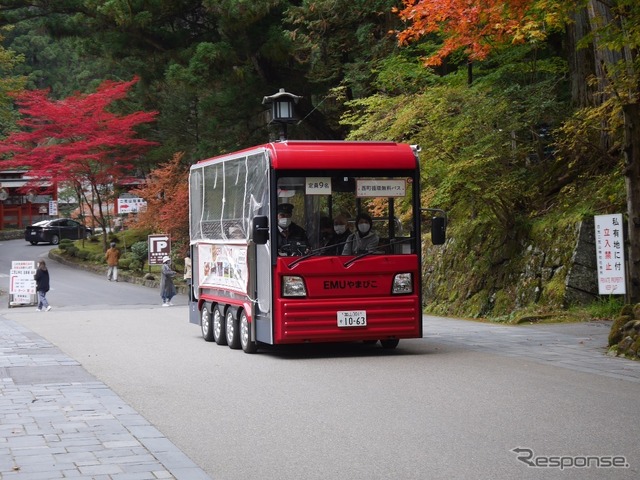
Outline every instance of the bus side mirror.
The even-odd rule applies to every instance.
[[[268,216],[257,216],[253,218],[252,225],[252,239],[255,244],[262,245],[266,244],[269,237]]]
[[[446,217],[433,217],[431,223],[431,236],[432,244],[437,245],[441,245],[445,243],[446,237]]]

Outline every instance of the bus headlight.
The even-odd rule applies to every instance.
[[[282,297],[303,297],[307,295],[306,288],[304,282],[302,278],[298,276],[282,276]]]
[[[392,290],[392,294],[409,294],[413,293],[412,273],[401,273],[395,275],[393,282]]]

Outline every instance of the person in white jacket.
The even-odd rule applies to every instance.
[[[371,252],[375,252],[379,242],[379,237],[372,228],[372,219],[367,213],[359,213],[355,219],[356,231],[348,237],[342,253],[344,255],[354,255]]]

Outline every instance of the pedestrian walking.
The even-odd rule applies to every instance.
[[[110,247],[105,254],[105,259],[108,265],[107,277],[109,281],[118,281],[118,264],[120,257],[120,250],[116,248],[116,243],[111,241]]]
[[[36,284],[36,290],[38,298],[38,311],[50,311],[51,307],[46,298],[46,294],[50,288],[50,280],[49,273],[44,260],[40,260],[34,277]]]
[[[164,256],[161,273],[160,287],[160,291],[163,303],[162,304],[163,307],[167,307],[173,305],[171,301],[176,294],[176,290],[173,279],[176,275],[176,272],[171,267],[171,260],[169,256]]]

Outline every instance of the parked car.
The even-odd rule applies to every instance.
[[[91,229],[74,220],[66,218],[57,218],[59,219],[45,220],[38,222],[26,227],[25,232],[25,240],[34,245],[40,242],[46,242],[55,245],[57,245],[61,239],[68,239],[75,240],[83,238],[88,238],[93,234]]]

